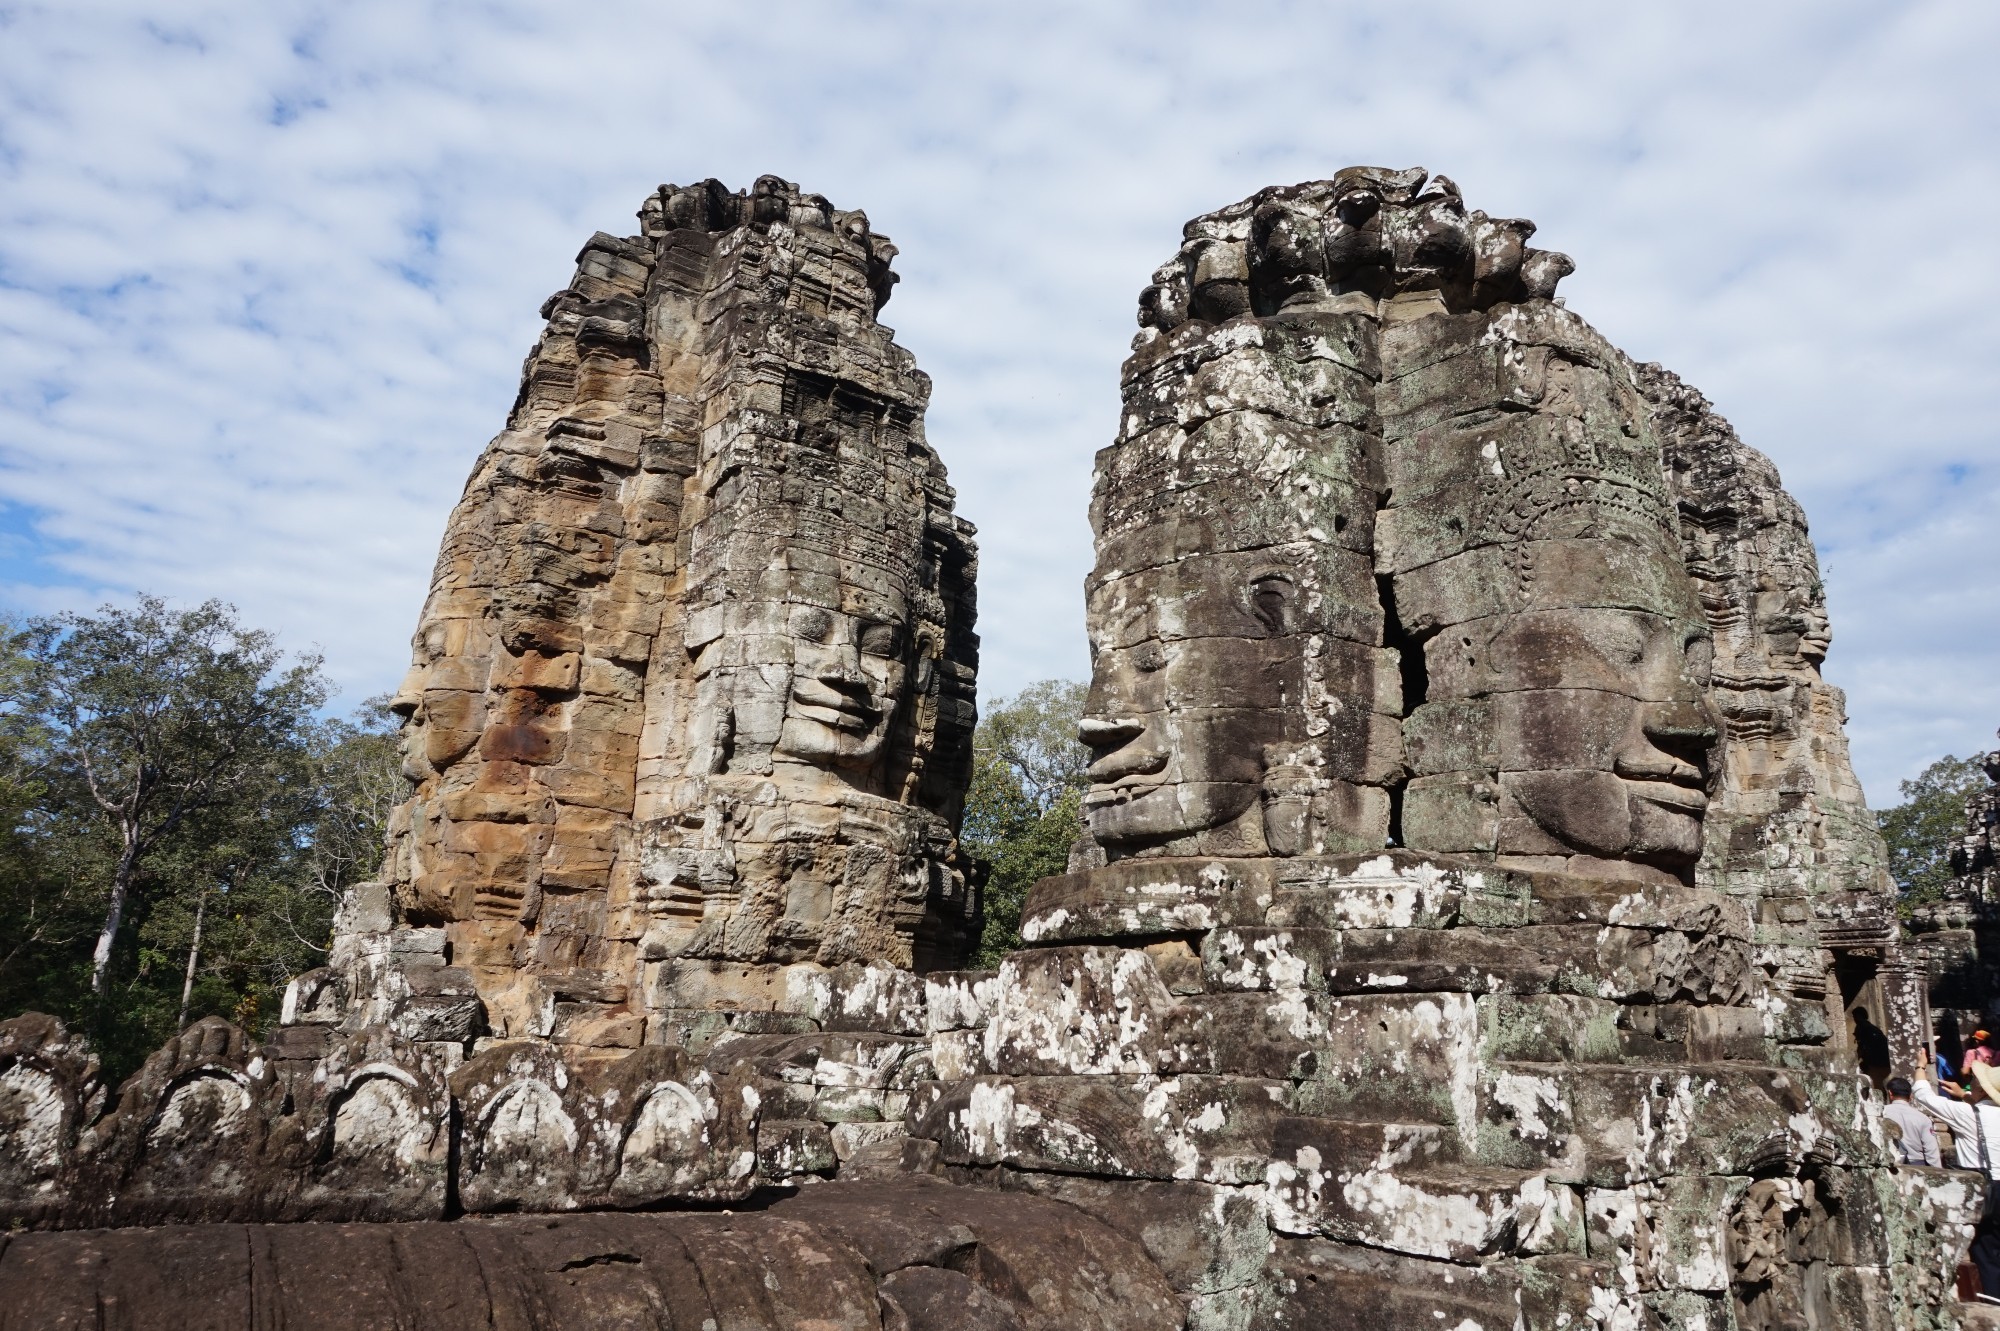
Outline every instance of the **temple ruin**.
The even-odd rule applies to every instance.
[[[1942,1328],[1961,1324],[1952,1278],[1983,1197],[1976,1175],[1891,1165],[1875,1087],[1924,1058],[1927,963],[1899,933],[1883,849],[1848,761],[1816,558],[1799,505],[1693,387],[1613,347],[1555,294],[1573,264],[1424,171],[1356,167],[1199,216],[1142,294],[1115,440],[1097,456],[1088,583],[1090,787],[1068,873],[1035,886],[1016,951],[993,973],[962,969],[979,932],[979,871],[956,843],[975,718],[974,544],[922,424],[929,382],[880,321],[896,249],[867,222],[781,180],[660,189],[632,238],[593,237],[524,370],[520,397],[452,516],[398,701],[411,796],[394,817],[384,872],[343,904],[328,966],[294,981],[272,1040],[201,1021],[114,1091],[60,1023],[33,1014],[0,1024],[0,1303],[37,1326],[80,1325],[109,1305],[158,1323],[475,1327],[1252,1328]]]
[[[1925,961],[1931,1003],[1938,1020],[1938,1047],[1956,1065],[1976,1028],[1991,1029],[2000,1013],[2000,860],[1995,859],[2000,837],[2000,749],[1978,758],[1988,784],[1967,796],[1958,833],[1943,850],[1953,879],[1938,900],[1921,904],[1913,912],[1910,948]]]

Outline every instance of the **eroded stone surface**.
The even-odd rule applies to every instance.
[[[358,893],[343,915],[332,981],[300,999],[304,1013],[353,1010],[361,1023],[396,1022],[414,1039],[537,1038],[607,1052],[637,1047],[666,1016],[657,970],[676,959],[939,966],[963,948],[974,909],[954,840],[973,722],[972,543],[921,423],[930,383],[875,317],[891,291],[893,246],[863,216],[767,176],[745,195],[717,186],[665,187],[641,209],[642,236],[592,238],[570,286],[551,298],[507,428],[485,451],[449,524],[397,707],[414,797],[394,815],[386,882]],[[430,965],[462,971],[467,988],[419,994],[415,973]]]
[[[968,1215],[956,1190],[918,1178],[887,1185],[837,1184],[754,1214],[594,1215],[476,1220],[453,1224],[329,1225],[193,1225],[0,1238],[0,1299],[7,1325],[49,1329],[100,1326],[105,1311],[131,1327],[420,1327],[432,1331],[517,1326],[549,1328],[769,1329],[773,1331],[968,1331],[978,1329],[1149,1331],[1179,1323],[1182,1305],[1138,1245],[1067,1205],[1030,1197],[993,1194]]]
[[[251,1289],[305,1325],[307,1291],[349,1290],[354,1269],[391,1273],[353,1297],[356,1324],[814,1326],[1558,1329],[1951,1326],[1953,1269],[1983,1200],[1964,1175],[1891,1166],[1869,1077],[1911,1064],[1926,1018],[1920,971],[1898,942],[1881,855],[1845,757],[1839,695],[1818,677],[1828,635],[1805,522],[1769,467],[1684,383],[1622,354],[1552,296],[1571,264],[1420,172],[1357,168],[1199,217],[1144,295],[1118,438],[1096,469],[1088,837],[1026,903],[1020,949],[993,972],[952,971],[974,913],[952,838],[971,722],[970,545],[919,429],[924,382],[873,318],[889,288],[886,241],[781,182],[662,191],[636,240],[593,239],[450,529],[402,703],[415,796],[397,816],[389,873],[347,902],[332,963],[294,982],[270,1046],[211,1020],[162,1051],[108,1103],[85,1050],[45,1017],[0,1023],[0,1218],[42,1228],[208,1221],[467,1218],[455,1225],[237,1228],[22,1236],[0,1254],[0,1284],[60,1320],[113,1299],[179,1308],[205,1283],[224,1324]],[[679,1206],[740,1213],[610,1216]]]
[[[1866,1078],[1914,1066],[1924,1030],[1923,991],[1897,941],[1882,853],[1846,759],[1840,699],[1818,676],[1829,636],[1810,539],[1770,465],[1670,373],[1636,364],[1552,296],[1570,261],[1525,246],[1533,226],[1468,210],[1450,181],[1360,167],[1198,217],[1142,299],[1117,442],[1099,455],[1092,509],[1098,560],[1088,586],[1094,677],[1083,733],[1096,754],[1072,873],[1037,885],[993,995],[981,1074],[912,1109],[947,1171],[1110,1175],[1254,1197],[1269,1256],[1257,1270],[1196,1277],[1190,1325],[1905,1326],[1953,1316],[1933,1295],[1954,1254],[1929,1206],[1942,1194],[1890,1169]]]

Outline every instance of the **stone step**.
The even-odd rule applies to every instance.
[[[1592,1187],[1620,1188],[1639,1181],[1689,1173],[1746,1174],[1775,1163],[1812,1154],[1860,1162],[1882,1159],[1882,1146],[1869,1134],[1857,1076],[1746,1064],[1673,1065],[1503,1062],[1490,1067],[1476,1083],[1475,1159],[1484,1164],[1531,1169],[1562,1163]]]
[[[1347,1120],[1301,1116],[1292,1111],[1285,1083],[1259,1079],[1184,1075],[1164,1079],[1109,1076],[980,1078],[941,1088],[911,1105],[910,1134],[939,1144],[939,1158],[949,1166],[990,1166],[1125,1178],[1255,1184],[1305,1168],[1359,1172],[1444,1164],[1454,1157],[1457,1134],[1436,1124]]]
[[[1571,1255],[1532,1256],[1521,1261],[1463,1265],[1309,1237],[1280,1237],[1272,1244],[1254,1300],[1230,1301],[1225,1294],[1213,1302],[1244,1313],[1233,1321],[1217,1320],[1189,1324],[1241,1327],[1309,1327],[1317,1331],[1375,1331],[1379,1328],[1481,1329],[1635,1327],[1661,1324],[1648,1318],[1637,1291],[1624,1288],[1614,1264]]]
[[[1289,923],[1223,925],[1209,932],[1202,943],[1203,981],[1212,988],[1233,990],[1292,989],[1340,994],[1377,992],[1572,993],[1609,999],[1689,1000],[1704,1003],[1742,1001],[1749,991],[1749,948],[1740,938],[1671,929],[1649,914],[1643,927],[1589,922],[1538,923],[1499,931],[1466,927],[1338,928],[1299,910],[1273,908],[1272,915],[1293,917]]]
[[[1581,1246],[1582,1211],[1573,1189],[1550,1186],[1544,1172],[1419,1161],[1370,1163],[1357,1168],[1295,1161],[1288,1172],[1275,1169],[1269,1191],[1273,1228],[1281,1232],[1316,1236],[1422,1257],[1467,1262],[1522,1247],[1538,1252],[1553,1246]]]

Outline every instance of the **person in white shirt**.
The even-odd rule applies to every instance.
[[[1926,1080],[1919,1080],[1912,1089],[1916,1106],[1951,1128],[1955,1143],[1955,1162],[1958,1168],[1981,1171],[1991,1178],[2000,1178],[2000,1105],[1984,1085],[1990,1078],[1996,1082],[1995,1089],[2000,1091],[2000,1072],[1981,1077],[1976,1070],[1988,1065],[1975,1065],[1975,1090],[1963,1093],[1972,1098],[1964,1102],[1945,1098]]]
[[[1905,1077],[1891,1077],[1885,1085],[1891,1101],[1884,1111],[1884,1119],[1895,1125],[1898,1135],[1896,1146],[1901,1163],[1937,1167],[1941,1165],[1940,1151],[1935,1131],[1928,1116],[1911,1103],[1912,1085]]]
[[[1988,1180],[1985,1207],[1968,1255],[1980,1275],[1980,1302],[2000,1304],[2000,1189],[1993,1185],[2000,1177],[2000,1071],[1988,1063],[1971,1064],[1975,1084],[1964,1104],[1945,1097],[1922,1079],[1912,1089],[1916,1106],[1948,1125],[1954,1133],[1956,1162],[1959,1168],[1979,1170]]]

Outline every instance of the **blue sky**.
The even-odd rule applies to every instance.
[[[190,601],[220,595],[297,648],[318,647],[351,703],[398,679],[444,520],[476,455],[502,422],[543,301],[592,230],[631,233],[637,204],[659,182],[781,174],[869,216],[900,245],[903,282],[884,316],[937,382],[928,428],[981,535],[985,694],[1084,670],[1080,584],[1090,560],[1085,510],[1092,453],[1111,439],[1135,296],[1189,217],[1270,184],[1321,177],[1346,164],[1422,165],[1455,178],[1474,207],[1538,221],[1537,243],[1575,256],[1568,302],[1638,358],[1660,360],[1703,388],[1805,502],[1826,568],[1836,637],[1828,674],[1849,690],[1855,761],[1876,805],[1934,755],[1987,748],[2000,721],[2000,466],[1992,371],[2000,345],[1998,10],[1984,0],[1938,3],[1258,3],[759,3],[754,5],[439,3],[404,0],[0,4],[0,602],[24,614],[123,599],[142,589]]]

